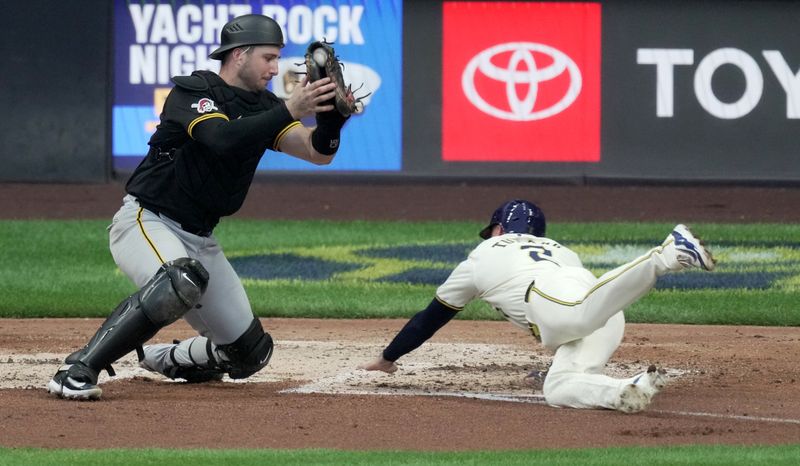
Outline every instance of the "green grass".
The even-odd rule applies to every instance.
[[[477,243],[476,233],[482,225],[469,222],[324,222],[262,221],[226,219],[216,233],[229,258],[284,254],[294,257],[360,264],[358,269],[334,274],[323,280],[286,279],[244,279],[255,312],[261,316],[345,318],[408,317],[428,304],[437,284],[416,284],[385,280],[393,274],[417,267],[448,271],[456,261],[365,257],[362,252],[390,247],[443,245],[468,250]],[[710,465],[795,464],[800,454],[800,446],[693,446],[661,448],[628,448],[477,452],[358,452],[327,450],[57,450],[0,448],[0,465],[129,465],[264,464],[441,465],[449,464],[558,465],[587,464]],[[0,221],[0,317],[104,317],[125,296],[136,289],[118,270],[108,252],[107,221],[41,221]],[[721,259],[718,276],[734,281],[767,272],[767,286],[748,287],[746,279],[743,286],[726,289],[662,289],[653,291],[626,312],[628,322],[711,324],[800,325],[800,304],[797,299],[800,282],[800,225],[738,225],[706,224],[692,226],[704,236]],[[593,272],[598,275],[649,247],[661,243],[672,224],[591,223],[551,224],[549,234],[578,252]],[[475,301],[459,317],[473,319],[500,319],[487,305]]]
[[[492,464],[513,465],[575,465],[615,466],[620,464],[673,465],[752,465],[761,464],[773,466],[795,464],[800,454],[800,446],[694,446],[644,448],[640,447],[623,448],[552,450],[455,452],[414,452],[404,451],[360,452],[329,450],[135,450],[128,449],[82,450],[0,449],[0,466],[37,464],[41,466],[78,464],[82,466],[101,465],[147,465],[194,466],[200,464],[223,464],[227,466],[260,464],[301,465],[484,465]]]
[[[288,257],[287,263],[309,261],[306,270],[318,270],[320,264],[335,263],[349,268],[318,280],[300,277],[243,278],[255,313],[264,317],[377,318],[408,317],[426,306],[441,281],[478,241],[479,224],[468,222],[389,222],[265,221],[226,219],[215,232],[230,259],[235,260],[263,255],[267,271],[276,257]],[[800,285],[800,226],[784,224],[761,225],[694,224],[720,259],[719,270],[713,274],[685,272],[675,276],[683,280],[676,289],[656,289],[631,307],[626,315],[629,322],[709,324],[800,325],[800,307],[796,298]],[[136,289],[117,269],[108,250],[107,221],[38,221],[0,221],[0,317],[103,317],[128,294]],[[661,242],[673,225],[662,223],[558,223],[550,226],[549,235],[578,252],[587,267],[598,275]],[[374,255],[375,251],[398,247],[409,248],[450,247],[459,253],[446,259]],[[497,313],[481,302],[474,302],[458,317],[464,319],[500,319]],[[679,286],[709,277],[733,283],[729,288],[684,289]],[[419,270],[442,277],[438,281],[414,283],[395,278],[399,275]]]

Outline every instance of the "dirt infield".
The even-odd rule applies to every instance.
[[[800,405],[797,363],[800,358],[800,333],[796,328],[630,325],[622,346],[612,361],[615,367],[632,373],[652,362],[679,372],[646,412],[631,416],[611,411],[547,408],[535,396],[524,402],[449,396],[455,392],[475,394],[523,392],[522,378],[532,365],[510,363],[516,351],[546,357],[527,335],[504,322],[451,322],[427,344],[444,348],[458,344],[476,347],[489,343],[505,345],[480,363],[446,360],[420,353],[408,355],[400,372],[394,375],[368,374],[353,369],[371,356],[404,322],[393,320],[346,321],[263,319],[278,345],[265,382],[191,385],[138,376],[105,383],[101,402],[67,402],[48,395],[42,387],[58,364],[57,358],[29,364],[37,374],[30,389],[0,389],[0,445],[13,446],[88,448],[126,447],[297,448],[464,450],[475,449],[507,449],[708,443],[745,444],[796,443],[800,437]],[[10,361],[32,354],[64,354],[85,343],[100,320],[3,320],[0,332],[0,368],[7,377],[18,378]],[[318,358],[319,380],[331,372],[325,361],[337,361],[342,365],[334,370],[365,390],[383,388],[382,392],[418,393],[414,395],[295,394],[284,390],[308,385],[312,381],[292,373],[292,368]],[[188,326],[179,323],[159,333],[159,342],[192,335]],[[328,350],[294,359],[302,342],[326,343]]]
[[[427,350],[405,356],[402,370],[393,376],[355,371],[355,365],[369,359],[404,323],[396,320],[349,321],[292,319],[262,319],[278,344],[273,361],[257,382],[190,385],[146,377],[134,371],[103,384],[104,398],[97,402],[67,402],[48,395],[43,387],[64,355],[85,343],[101,322],[88,319],[0,320],[0,370],[7,388],[0,388],[0,446],[91,448],[130,447],[199,448],[311,448],[449,450],[542,448],[678,444],[796,444],[800,438],[800,383],[797,362],[800,358],[800,328],[628,325],[624,343],[611,362],[613,371],[632,374],[651,363],[668,368],[671,382],[646,413],[627,415],[611,411],[558,409],[545,406],[536,391],[520,382],[527,371],[546,363],[549,356],[522,332],[503,322],[451,322],[432,339]],[[540,203],[552,221],[631,220],[751,222],[797,222],[800,218],[800,188],[710,187],[531,186],[520,184],[450,184],[396,183],[365,185],[347,183],[279,181],[255,185],[240,217],[287,218],[450,220],[483,220],[500,201],[510,197],[525,197]],[[110,218],[118,206],[123,186],[114,183],[106,185],[0,185],[0,215],[4,218]],[[186,324],[178,323],[158,333],[158,342],[192,335]]]

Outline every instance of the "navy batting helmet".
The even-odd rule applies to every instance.
[[[276,21],[269,17],[257,14],[247,14],[233,19],[224,26],[221,33],[221,46],[212,52],[208,57],[212,59],[221,60],[226,52],[238,47],[242,47],[250,45],[274,45],[281,48],[284,46],[283,35],[279,25]]]
[[[479,232],[479,236],[484,239],[491,237],[491,231],[495,225],[501,225],[503,229],[504,233],[514,233],[529,234],[540,237],[544,237],[546,228],[546,223],[544,213],[534,203],[524,200],[516,199],[503,204],[494,211],[488,225]]]

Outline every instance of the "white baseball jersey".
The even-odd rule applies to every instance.
[[[510,233],[485,240],[470,253],[467,259],[456,267],[445,282],[438,289],[436,294],[440,301],[455,309],[460,309],[473,299],[478,298],[490,304],[508,320],[518,326],[529,330],[532,321],[529,317],[529,305],[525,300],[528,289],[533,282],[539,278],[553,274],[555,270],[566,266],[582,268],[582,264],[578,256],[572,251],[553,240],[525,234]]]

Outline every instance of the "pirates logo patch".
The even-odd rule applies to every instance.
[[[202,114],[216,110],[218,110],[213,100],[206,98],[201,98],[198,102],[191,105],[191,108],[196,109],[198,113]]]

